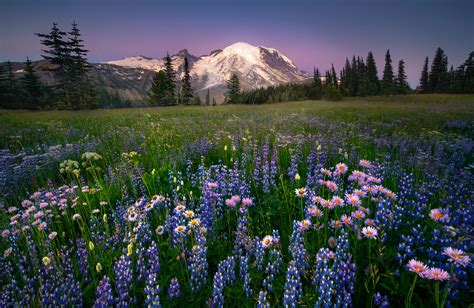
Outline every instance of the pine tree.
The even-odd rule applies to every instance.
[[[53,26],[48,34],[44,34],[36,33],[37,36],[41,38],[41,44],[45,46],[45,49],[42,49],[43,53],[42,57],[50,62],[51,65],[44,69],[45,70],[53,72],[57,83],[52,88],[53,92],[55,93],[59,100],[63,100],[66,80],[66,64],[69,60],[69,49],[65,40],[66,33],[59,29],[57,23],[53,23]]]
[[[17,104],[18,100],[18,88],[17,83],[15,79],[12,66],[10,61],[7,61],[6,65],[1,65],[0,78],[0,107],[7,108],[18,108]]]
[[[240,82],[238,76],[234,73],[231,78],[227,83],[227,89],[226,96],[227,102],[232,103],[239,103],[240,99],[241,90],[240,89]]]
[[[173,70],[172,60],[168,53],[167,52],[167,56],[165,58],[165,67],[164,72],[166,76],[165,102],[166,101],[168,105],[176,105],[177,103],[175,98],[176,84],[176,77],[174,69]]]
[[[448,63],[447,58],[444,52],[441,48],[437,48],[431,67],[431,70],[429,76],[429,85],[431,92],[443,92],[445,89],[447,81],[447,77],[448,71],[447,72],[448,67]]]
[[[351,65],[348,58],[346,58],[345,67],[344,65],[343,71],[341,75],[341,83],[342,91],[341,91],[343,95],[350,96],[352,92],[352,87],[351,89],[352,84],[351,75]]]
[[[366,64],[367,86],[367,94],[370,95],[380,95],[380,82],[378,78],[378,74],[375,60],[373,55],[372,52],[369,52],[366,60]]]
[[[24,74],[20,81],[21,86],[22,90],[22,101],[25,108],[36,109],[46,107],[42,104],[45,102],[43,96],[43,86],[38,76],[36,76],[31,60],[28,57],[24,68]]]
[[[175,100],[173,96],[169,97],[169,81],[165,71],[161,70],[155,74],[153,79],[151,88],[149,92],[149,103],[153,106],[167,106],[175,104]]]
[[[350,96],[356,96],[358,92],[359,80],[359,74],[357,62],[355,56],[355,54],[352,59],[350,71],[350,82],[351,80],[350,89]]]
[[[338,80],[337,75],[335,71],[334,65],[332,63],[331,72],[331,81],[333,85],[337,88],[338,88]]]
[[[400,59],[398,66],[398,72],[396,80],[396,86],[398,95],[399,94],[407,94],[410,88],[407,81],[407,77],[405,71],[404,61]]]
[[[474,51],[469,54],[468,58],[463,65],[462,84],[461,88],[463,93],[474,93]]]
[[[207,91],[205,99],[205,105],[208,106],[209,106],[211,102],[210,101],[210,91],[208,88]]]
[[[383,76],[381,84],[381,90],[383,95],[390,95],[394,94],[394,75],[393,71],[392,62],[389,50],[387,50],[385,58],[385,65],[383,73]]]
[[[66,92],[67,98],[66,100],[72,109],[91,108],[95,108],[96,94],[89,75],[88,75],[91,67],[88,62],[86,57],[88,52],[85,48],[77,23],[73,22],[71,31],[69,33],[69,39],[66,43],[69,55],[65,63],[67,75],[66,82]]]
[[[212,106],[216,106],[217,104],[215,99],[213,96],[212,102]]]
[[[358,57],[357,60],[358,81],[358,89],[357,96],[366,96],[367,94],[367,77],[366,66],[363,60],[363,58]]]
[[[429,79],[429,74],[428,70],[429,64],[429,60],[427,56],[425,59],[425,60],[421,74],[420,81],[420,88],[422,93],[428,93],[430,92]]]
[[[320,99],[322,95],[322,90],[323,90],[321,78],[321,73],[320,75],[319,69],[314,69],[313,81],[314,89],[314,95],[313,99]]]
[[[182,82],[181,96],[183,105],[184,104],[190,104],[193,97],[193,91],[191,85],[191,79],[189,71],[189,66],[187,57],[185,57],[184,60],[184,76]]]

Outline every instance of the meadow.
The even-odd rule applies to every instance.
[[[0,111],[0,190],[1,196],[0,237],[0,306],[80,306],[221,307],[308,307],[468,306],[474,302],[472,253],[474,236],[473,180],[474,95],[410,95],[348,99],[340,102],[308,101],[251,106],[183,107],[125,109],[66,112]]]

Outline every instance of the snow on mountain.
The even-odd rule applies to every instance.
[[[204,98],[208,90],[218,103],[223,101],[226,88],[226,83],[234,73],[238,76],[243,90],[247,90],[305,80],[308,76],[299,70],[291,60],[276,49],[260,46],[255,46],[243,42],[239,42],[222,49],[213,51],[207,55],[196,57],[192,55],[185,49],[172,56],[173,67],[181,78],[183,72],[184,58],[187,57],[189,63],[193,89],[200,96]],[[126,57],[121,60],[110,61],[104,63],[125,67],[158,71],[164,68],[164,59],[156,59],[143,56]]]
[[[164,65],[165,61],[164,58],[160,59],[156,59],[140,55],[138,56],[133,56],[124,58],[124,59],[105,62],[102,63],[115,65],[124,67],[133,68],[137,68],[146,69],[150,70],[157,71],[164,69]],[[184,67],[184,59],[186,56],[191,67],[198,58],[192,55],[185,49],[183,49],[176,54],[171,56],[172,62],[174,69],[178,71],[178,75],[183,71]]]

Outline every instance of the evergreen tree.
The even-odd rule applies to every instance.
[[[191,85],[191,79],[189,71],[189,66],[187,57],[185,57],[184,60],[184,76],[182,82],[181,96],[183,105],[184,104],[190,104],[193,97],[193,91]]]
[[[462,84],[461,88],[463,93],[474,93],[474,51],[470,53],[468,58],[463,65]]]
[[[379,95],[380,93],[380,83],[378,78],[378,74],[375,60],[373,55],[372,52],[369,52],[366,60],[366,64],[367,86],[367,94],[370,95]]]
[[[89,73],[91,67],[86,59],[88,51],[84,47],[83,41],[81,38],[81,34],[77,24],[73,22],[71,31],[69,33],[69,39],[66,43],[68,51],[68,55],[66,62],[66,70],[67,74],[66,83],[66,101],[70,107],[74,109],[91,108],[95,108],[96,94],[90,78]]]
[[[431,70],[429,76],[429,85],[431,92],[442,92],[446,90],[447,82],[448,82],[447,78],[448,72],[448,63],[447,58],[444,52],[440,47],[436,51],[431,67]]]
[[[217,104],[215,99],[213,96],[212,102],[212,106],[216,106]]]
[[[381,86],[381,90],[383,95],[390,95],[394,94],[394,75],[393,71],[392,62],[389,50],[387,50],[385,58],[385,64]]]
[[[320,69],[314,69],[313,81],[314,89],[314,94],[312,98],[314,99],[318,99],[321,98],[322,94],[323,87],[322,86],[321,76],[319,70]]]
[[[171,105],[173,105],[177,104],[175,97],[176,85],[176,77],[174,69],[173,70],[172,60],[168,53],[167,52],[167,56],[165,58],[165,67],[164,72],[166,76],[166,87],[165,94],[166,98],[165,100]]]
[[[170,96],[169,89],[169,80],[167,75],[164,70],[159,70],[155,75],[153,79],[151,88],[149,92],[149,101],[152,106],[166,106],[175,105],[175,101],[174,96]]]
[[[57,95],[59,99],[63,99],[66,80],[66,64],[69,60],[69,49],[65,40],[66,33],[59,29],[57,23],[53,23],[53,26],[48,34],[44,34],[36,33],[37,36],[41,38],[41,43],[46,48],[41,50],[45,53],[41,56],[52,64],[43,70],[45,70],[53,72],[57,83],[52,88],[53,92]]]
[[[350,71],[350,83],[351,81],[350,88],[350,96],[356,96],[358,92],[359,82],[359,74],[357,62],[355,56],[355,54],[352,59]]]
[[[427,56],[425,59],[425,60],[421,74],[420,81],[420,88],[422,93],[428,93],[430,92],[429,81],[429,74],[428,70],[429,64],[429,60]]]
[[[210,101],[210,90],[208,89],[206,94],[205,101],[205,105],[208,106],[209,106],[211,102]]]
[[[396,81],[397,94],[407,94],[410,88],[407,81],[407,77],[405,71],[404,61],[400,59],[398,66],[398,72],[397,76]]]
[[[7,108],[18,108],[17,104],[19,91],[17,83],[15,79],[12,66],[10,61],[7,61],[6,65],[2,65],[2,68],[0,74],[0,90],[3,92],[0,92],[0,107]]]
[[[338,84],[337,75],[335,71],[334,65],[332,63],[331,72],[331,83],[337,88],[338,88]]]
[[[35,73],[31,60],[28,57],[24,68],[24,74],[20,81],[21,86],[22,90],[22,102],[25,108],[36,109],[46,107],[42,104],[45,102],[43,96],[43,87],[39,78]]]
[[[350,96],[352,92],[351,85],[352,87],[351,72],[351,65],[347,57],[346,60],[345,65],[341,74],[341,84],[342,90],[341,92],[343,95]]]
[[[227,87],[226,98],[228,102],[233,103],[239,103],[240,99],[241,90],[240,89],[240,82],[238,76],[234,73],[231,78],[227,83]]]
[[[363,60],[363,58],[359,57],[357,59],[358,83],[358,87],[357,96],[366,96],[367,94],[367,77],[366,66]]]

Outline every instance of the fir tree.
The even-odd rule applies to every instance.
[[[461,88],[463,93],[474,93],[474,51],[469,54],[468,58],[463,65],[462,84]]]
[[[69,33],[69,39],[66,43],[68,50],[68,57],[65,64],[66,64],[67,77],[66,81],[67,95],[67,102],[73,109],[90,108],[94,108],[96,99],[95,95],[95,91],[90,78],[88,75],[91,67],[86,59],[88,51],[84,47],[83,41],[81,38],[81,34],[77,24],[73,22],[71,31]]]
[[[189,71],[189,66],[187,57],[185,57],[184,60],[184,76],[182,82],[181,96],[183,105],[184,104],[190,104],[193,97],[193,93],[191,85],[191,79]]]
[[[356,96],[358,92],[359,80],[359,74],[357,62],[355,56],[355,54],[352,59],[350,71],[350,96]]]
[[[332,63],[331,72],[331,83],[337,88],[338,88],[338,84],[337,75],[335,71],[334,65]]]
[[[358,81],[358,87],[357,96],[366,96],[367,94],[367,77],[366,66],[363,60],[363,58],[358,57],[357,60]]]
[[[233,103],[239,103],[240,94],[241,94],[240,86],[240,82],[238,76],[234,73],[231,78],[227,83],[227,88],[226,97],[228,102]]]
[[[446,90],[447,77],[448,73],[448,63],[447,58],[444,52],[440,47],[436,51],[431,67],[431,70],[429,76],[429,85],[431,92],[442,92]]]
[[[52,64],[43,70],[52,71],[56,80],[56,85],[51,88],[60,100],[64,94],[66,79],[66,64],[69,60],[69,49],[65,40],[66,32],[61,31],[58,27],[57,23],[53,23],[53,26],[48,34],[44,34],[36,33],[37,36],[41,38],[41,43],[46,48],[41,50],[45,53],[41,56]]]
[[[422,93],[428,93],[430,92],[429,83],[429,74],[428,70],[429,64],[429,60],[427,56],[425,59],[425,60],[421,74],[420,81],[420,88]]]
[[[409,90],[410,89],[407,81],[407,77],[405,71],[404,61],[400,59],[398,66],[398,72],[396,80],[396,86],[398,95],[399,94],[407,94]]]
[[[212,102],[212,106],[216,106],[217,104],[215,99],[213,96]]]
[[[208,88],[207,91],[205,99],[205,105],[208,106],[209,106],[211,102],[210,101],[210,91]]]
[[[0,90],[1,88],[0,97],[0,107],[9,108],[17,108],[18,96],[18,86],[14,76],[13,69],[10,61],[7,61],[6,65],[2,65],[2,68],[0,74]]]
[[[22,90],[22,101],[25,108],[31,108],[35,109],[44,107],[43,102],[44,104],[43,91],[43,87],[39,78],[35,73],[31,60],[28,57],[24,69],[24,74],[20,81],[21,86]]]
[[[314,89],[314,95],[313,99],[317,99],[321,98],[322,94],[323,87],[322,86],[321,75],[319,71],[319,69],[314,69],[313,81]]]
[[[381,81],[382,93],[384,95],[390,95],[394,94],[394,75],[393,71],[392,62],[389,50],[387,50],[385,57],[385,66],[384,68],[382,82]]]
[[[370,95],[379,95],[380,93],[380,83],[378,78],[378,74],[375,60],[373,55],[372,52],[369,52],[366,61],[366,65],[367,87],[367,94]]]
[[[149,103],[153,106],[165,106],[174,105],[175,101],[174,96],[170,97],[169,92],[169,82],[168,77],[165,71],[159,70],[155,75],[153,79],[151,88],[149,92]]]
[[[173,105],[177,104],[175,97],[176,85],[176,77],[174,69],[173,70],[172,60],[168,53],[167,52],[167,56],[165,58],[165,67],[164,72],[166,76],[166,84],[165,95],[166,99],[165,100],[168,104]]]

